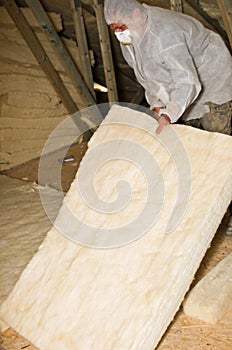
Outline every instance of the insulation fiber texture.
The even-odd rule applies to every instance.
[[[155,132],[158,123],[147,114],[125,107],[114,105],[90,141],[89,146],[53,227],[22,274],[13,290],[1,306],[0,318],[41,350],[109,350],[153,350],[156,346],[177,312],[231,200],[232,194],[232,138],[218,133],[211,133],[180,125],[169,126],[158,136]],[[88,193],[93,164],[97,165],[94,174],[94,189],[97,195],[90,203],[85,199],[83,187]],[[77,227],[67,219],[66,207],[79,219]],[[105,159],[101,166],[95,162],[104,155]],[[81,172],[85,175],[81,177],[81,187],[78,183]],[[98,211],[94,209],[96,203],[101,207]],[[120,211],[119,203],[123,204]]]
[[[232,253],[231,253],[216,265],[190,292],[184,304],[184,311],[188,316],[197,318],[206,322],[210,323],[215,324],[226,314],[232,309]]]

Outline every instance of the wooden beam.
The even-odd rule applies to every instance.
[[[62,41],[56,31],[53,25],[42,6],[39,0],[26,0],[28,7],[32,10],[38,21],[41,27],[48,37],[51,42],[56,53],[65,70],[69,76],[73,83],[83,104],[86,106],[94,105],[95,101],[85,84],[82,78]]]
[[[217,4],[219,9],[220,9],[222,17],[226,30],[230,43],[231,49],[232,47],[232,1],[230,0],[217,0]]]
[[[45,51],[41,45],[37,37],[34,33],[20,9],[13,0],[4,0],[4,6],[12,19],[16,25],[24,39],[34,55],[36,59],[47,76],[50,82],[56,91],[61,100],[70,114],[75,113],[78,109],[78,108],[70,95],[58,74],[50,60]]]
[[[99,34],[100,44],[103,62],[107,89],[108,89],[108,96],[109,102],[114,102],[118,101],[118,96],[114,68],[111,49],[110,43],[109,30],[104,18],[103,2],[100,0],[93,0],[93,6],[96,14],[97,24]]]
[[[79,0],[70,0],[70,4],[72,12],[75,32],[81,60],[82,71],[83,73],[82,74],[84,81],[95,100],[96,98],[94,90],[93,77],[92,73],[90,60],[88,47],[85,28],[84,23],[83,17],[82,8],[81,4]]]
[[[185,0],[187,4],[191,6],[209,25],[222,37],[225,43],[230,50],[230,46],[227,34],[222,28],[217,20],[210,17],[201,7],[198,0]]]

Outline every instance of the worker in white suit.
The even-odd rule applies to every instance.
[[[199,127],[205,130],[231,134],[232,94],[232,59],[228,49],[219,35],[207,29],[197,20],[184,14],[140,3],[135,0],[105,0],[104,8],[106,21],[120,42],[123,55],[128,64],[132,67],[139,83],[144,87],[146,99],[151,109],[155,111],[154,115],[159,124],[156,132],[160,133],[164,126],[182,119],[184,123]]]

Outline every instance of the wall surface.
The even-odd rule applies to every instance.
[[[49,135],[58,124],[68,116],[68,112],[43,71],[37,62],[17,28],[4,8],[0,6],[0,126],[0,140],[1,144],[0,153],[0,170],[8,169],[40,156],[43,146]],[[65,72],[45,34],[41,31],[37,22],[30,10],[24,8],[24,13],[47,53],[55,68],[59,73],[69,92],[79,107],[84,107],[78,99],[78,95],[71,81]],[[75,42],[71,40],[65,40],[65,45],[78,66],[78,49]],[[54,13],[50,15],[58,31],[62,30],[62,23],[60,15]]]

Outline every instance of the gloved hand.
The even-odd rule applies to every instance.
[[[154,118],[158,121],[159,125],[157,129],[156,128],[156,133],[159,134],[160,134],[160,133],[165,126],[170,124],[170,119],[168,115],[164,114],[163,114],[159,116],[159,112],[161,107],[156,107],[152,110],[154,110]]]

